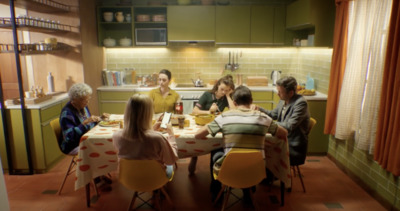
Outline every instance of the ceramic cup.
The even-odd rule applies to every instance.
[[[115,17],[117,21],[118,22],[123,22],[124,21],[124,17],[123,12],[117,12],[115,13]]]
[[[132,18],[131,19],[131,14],[126,14],[125,18],[126,20],[126,22],[131,22]]]
[[[113,13],[111,12],[104,12],[103,15],[104,20],[107,22],[112,22],[113,20]]]

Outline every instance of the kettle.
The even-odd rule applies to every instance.
[[[280,79],[281,73],[281,71],[277,70],[273,70],[271,73],[271,78],[273,82],[273,85],[276,86],[276,82]]]
[[[191,79],[193,83],[194,86],[197,87],[203,87],[203,83],[202,85],[203,81],[199,78],[195,81],[192,79]]]

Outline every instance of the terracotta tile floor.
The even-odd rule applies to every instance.
[[[272,187],[257,185],[255,210],[293,210],[299,211],[308,210],[355,210],[372,211],[386,210],[382,206],[334,165],[327,157],[309,156],[305,165],[301,166],[307,192],[303,193],[299,179],[295,177],[292,193],[285,192],[285,205],[281,208],[280,203],[279,181],[275,182]],[[111,173],[113,180],[112,191],[108,193],[100,193],[99,199],[95,196],[92,188],[92,203],[90,208],[86,208],[84,188],[74,192],[74,180],[72,175],[68,178],[61,195],[55,194],[61,182],[70,159],[66,158],[60,162],[48,173],[29,176],[18,176],[5,174],[5,178],[11,210],[49,211],[78,210],[127,210],[133,193],[118,183],[116,172]],[[189,159],[181,159],[178,163],[178,168],[174,176],[174,180],[167,185],[167,190],[175,206],[173,207],[163,202],[164,210],[219,210],[221,207],[213,207],[208,189],[209,185],[209,155],[199,157],[196,174],[189,178],[187,168]],[[238,202],[228,210],[254,210],[244,206],[242,202]],[[141,210],[150,210],[148,206],[142,206]],[[235,191],[241,196],[241,190]]]

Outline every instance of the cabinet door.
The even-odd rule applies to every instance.
[[[328,150],[329,139],[328,135],[324,134],[323,130],[324,130],[326,103],[326,101],[313,101],[309,100],[308,103],[310,114],[310,116],[314,118],[317,122],[316,124],[308,136],[309,137],[308,146],[308,153],[313,154],[326,154]]]
[[[284,45],[285,41],[286,21],[286,10],[285,6],[274,7],[274,18],[273,37],[273,43],[276,45]]]
[[[227,44],[231,43],[233,44],[250,43],[250,28],[251,24],[250,19],[251,6],[216,6],[216,43],[227,43]]]
[[[273,44],[274,42],[274,8],[271,6],[252,6],[251,9],[251,43],[256,44]]]
[[[168,41],[184,41],[197,40],[195,41],[215,40],[215,6],[168,6],[167,18],[168,22]]]
[[[287,12],[286,27],[289,28],[301,28],[312,25],[312,19],[311,21],[312,16],[311,11],[311,1],[309,0],[299,0],[292,3],[287,6]]]

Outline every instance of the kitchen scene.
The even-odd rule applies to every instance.
[[[97,163],[111,163],[92,170],[87,162],[96,157],[95,145],[89,142],[92,138],[98,141],[97,145],[110,145],[115,127],[97,126],[86,133],[86,140],[81,139],[80,148],[88,148],[91,154],[83,155],[83,151],[74,158],[62,152],[52,124],[60,118],[61,110],[70,100],[67,92],[75,83],[85,83],[91,87],[92,93],[88,105],[91,115],[111,114],[110,118],[116,118],[121,122],[128,100],[136,93],[147,95],[159,86],[160,70],[165,69],[172,73],[168,87],[177,93],[180,99],[171,120],[174,125],[175,138],[186,145],[178,144],[179,159],[175,164],[175,174],[161,195],[161,208],[169,210],[220,210],[221,206],[213,204],[209,195],[210,173],[210,151],[222,142],[221,134],[202,143],[194,141],[194,133],[206,123],[197,122],[197,116],[192,116],[193,108],[203,93],[211,90],[221,77],[231,76],[236,87],[243,85],[250,89],[254,104],[269,111],[278,106],[277,80],[289,76],[297,78],[297,92],[307,100],[309,115],[317,122],[308,135],[307,157],[304,165],[290,167],[288,145],[271,141],[270,154],[279,149],[279,155],[267,163],[277,179],[270,184],[257,184],[253,207],[246,207],[244,203],[235,201],[231,194],[227,207],[232,210],[252,210],[256,209],[289,210],[331,209],[400,210],[398,179],[373,161],[373,156],[356,147],[354,142],[343,142],[325,131],[325,126],[332,73],[336,6],[334,0],[171,0],[154,1],[150,0],[68,0],[64,1],[48,0],[0,0],[0,35],[1,109],[0,154],[3,173],[0,177],[0,202],[8,205],[6,210],[26,209],[34,196],[38,200],[30,206],[34,210],[54,210],[61,206],[63,210],[81,209],[114,210],[127,209],[134,191],[125,187],[119,175],[118,160],[113,147],[106,152],[108,160],[100,156]],[[111,192],[102,192],[91,180],[101,175],[111,178]],[[177,117],[186,116],[183,129],[178,128]],[[65,175],[72,160],[77,159],[75,170]],[[193,157],[196,161],[194,174],[189,170]],[[158,205],[155,201],[140,208],[148,209]],[[142,197],[151,199],[151,193],[144,193]],[[285,172],[277,164],[289,166]],[[242,191],[231,192],[243,198]],[[357,193],[355,197],[349,195],[350,189]],[[133,206],[142,206],[137,199]]]

